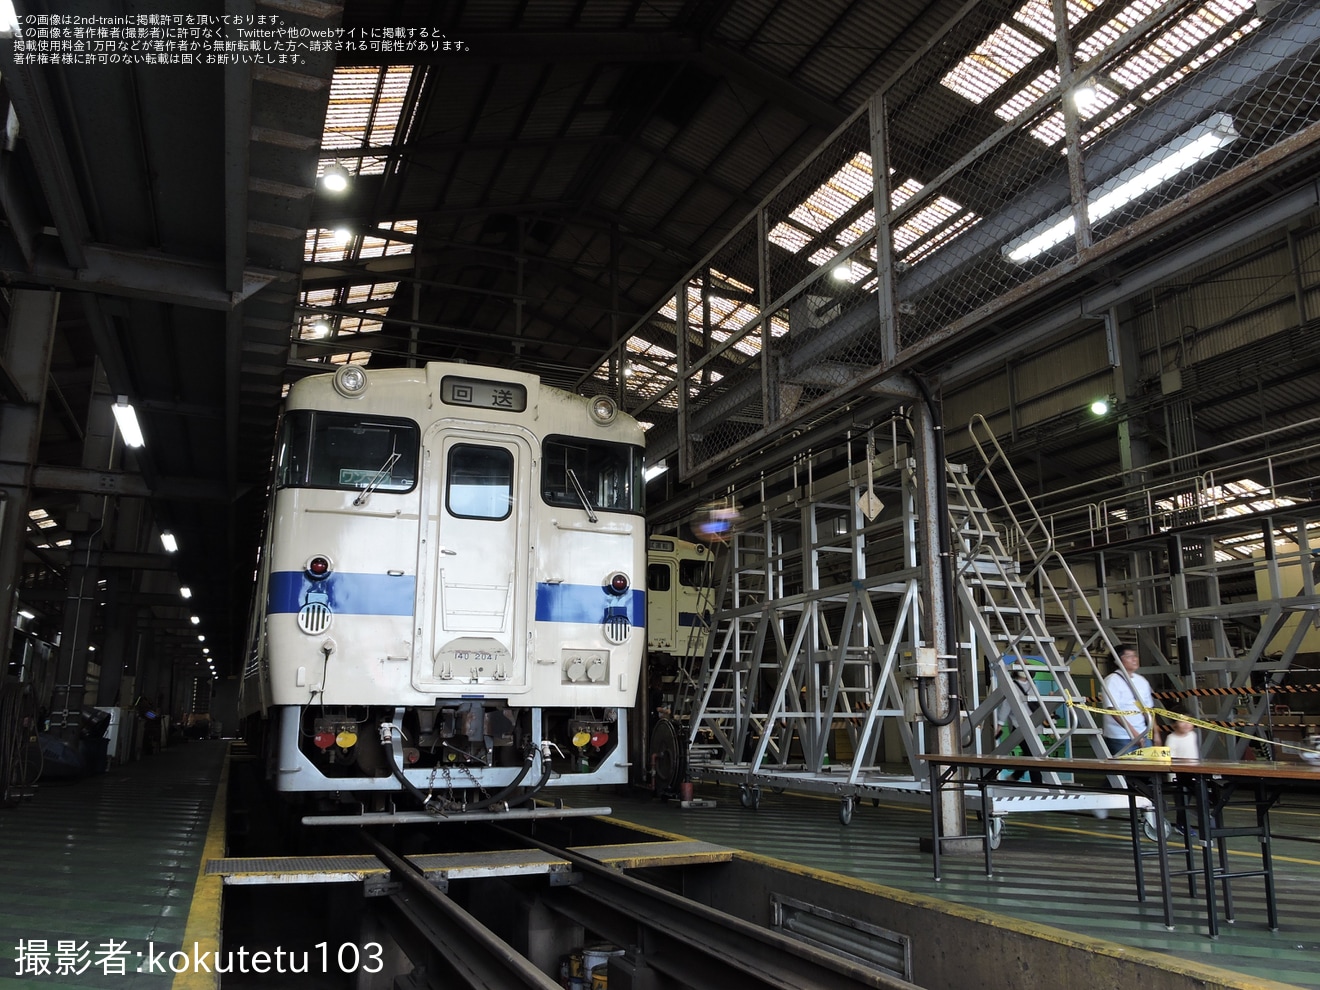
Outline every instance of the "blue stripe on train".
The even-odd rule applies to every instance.
[[[268,612],[273,613],[297,613],[308,600],[308,594],[328,596],[323,601],[336,614],[393,615],[413,615],[417,581],[413,575],[398,575],[335,572],[321,581],[312,581],[302,571],[286,572],[274,572],[270,578],[268,593]]]
[[[621,596],[612,595],[601,585],[541,584],[537,585],[535,620],[540,621],[561,622],[598,623],[616,610],[621,611],[633,626],[643,626],[645,615],[645,591],[633,590]]]
[[[417,581],[413,575],[394,576],[377,574],[335,572],[322,581],[312,581],[301,571],[272,573],[268,590],[268,610],[270,614],[297,613],[308,600],[308,595],[325,596],[324,603],[336,614],[413,615]],[[599,585],[541,584],[536,589],[536,621],[598,623],[604,620],[608,610],[622,610],[632,625],[642,626],[645,614],[645,592],[634,590],[622,596],[612,595]]]

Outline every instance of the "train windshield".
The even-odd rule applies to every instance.
[[[409,492],[415,486],[420,432],[414,422],[404,419],[304,410],[290,410],[283,418],[277,457],[277,486],[282,487],[303,487],[390,492]]]
[[[542,455],[542,494],[544,501],[552,505],[616,512],[643,513],[643,449],[633,445],[553,435],[544,440]]]

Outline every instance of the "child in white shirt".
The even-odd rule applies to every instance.
[[[1169,733],[1165,736],[1165,743],[1174,762],[1199,760],[1199,738],[1192,723],[1182,718],[1176,718]],[[1186,803],[1192,791],[1190,783],[1179,781],[1179,785],[1182,795],[1176,815],[1176,825],[1180,833],[1186,830]],[[1196,838],[1194,830],[1191,837]]]

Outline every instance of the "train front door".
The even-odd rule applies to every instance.
[[[418,689],[445,693],[517,693],[527,687],[526,646],[531,599],[524,578],[532,572],[529,559],[529,504],[533,461],[528,441],[517,435],[440,426],[430,430],[424,440],[423,541],[419,549],[418,620],[428,647],[417,651],[413,682]]]

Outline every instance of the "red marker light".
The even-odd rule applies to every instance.
[[[320,749],[325,750],[335,745],[335,733],[330,731],[322,731],[316,733],[313,738],[314,744]]]
[[[327,558],[320,556],[315,556],[307,563],[307,573],[314,579],[321,579],[328,575],[330,571],[330,564]]]
[[[616,573],[610,578],[609,587],[612,592],[617,595],[621,595],[627,591],[629,587],[629,581],[626,575],[622,573]]]
[[[609,742],[609,737],[608,733],[602,732],[591,733],[590,742],[593,747],[598,749],[605,745]]]

